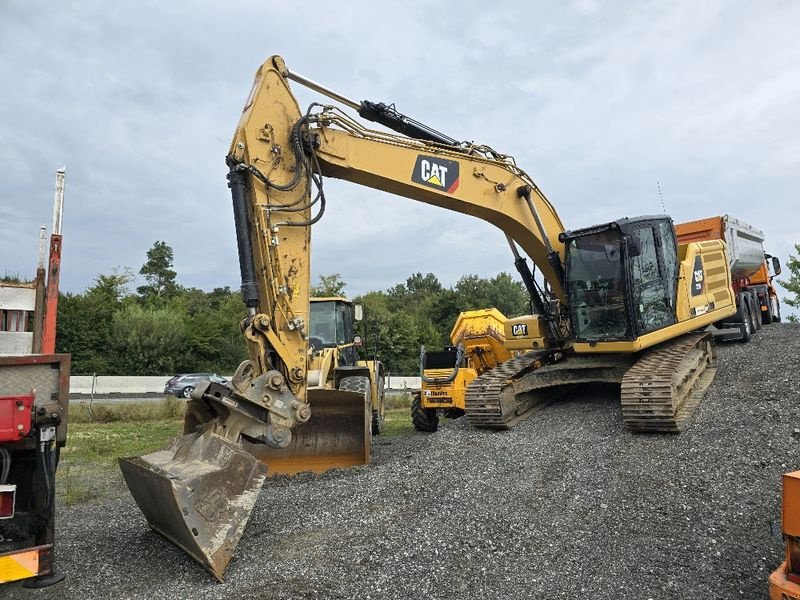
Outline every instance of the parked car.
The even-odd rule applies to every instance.
[[[188,374],[179,374],[174,376],[165,384],[164,394],[173,394],[178,397],[189,398],[193,389],[202,381],[208,381],[226,384],[228,380],[214,373],[192,373]]]

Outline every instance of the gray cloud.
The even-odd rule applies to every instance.
[[[50,220],[55,168],[67,164],[63,289],[78,291],[117,265],[138,269],[154,240],[172,244],[182,284],[206,288],[238,284],[234,234],[223,159],[256,67],[270,54],[281,53],[292,68],[352,97],[397,102],[399,109],[455,137],[479,141],[515,156],[551,198],[569,228],[662,210],[655,183],[661,182],[666,209],[678,222],[727,212],[766,230],[769,250],[786,260],[800,238],[796,225],[800,169],[800,47],[795,43],[798,3],[690,2],[597,3],[521,2],[497,3],[465,2],[349,3],[269,6],[261,2],[17,2],[0,5],[0,123],[0,258],[0,269],[27,275],[35,268],[38,226]],[[487,275],[513,269],[502,234],[485,223],[349,184],[329,182],[330,209],[314,232],[314,274],[341,272],[351,294],[388,287],[416,271],[433,271],[448,285],[469,271]],[[297,91],[302,106],[314,96]]]

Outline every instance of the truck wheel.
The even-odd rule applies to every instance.
[[[365,399],[365,410],[371,410],[371,389],[369,377],[364,376],[350,376],[348,377],[343,377],[340,381],[338,387],[339,390],[357,392],[362,394]],[[371,419],[370,421],[370,427],[372,424]]]
[[[772,300],[768,295],[766,304],[767,310],[765,311],[761,311],[762,321],[763,324],[770,324],[774,321],[774,317],[772,309]]]
[[[773,322],[781,323],[780,306],[779,302],[777,297],[772,297],[771,300],[772,307]]]
[[[750,292],[751,301],[750,306],[751,311],[751,315],[753,319],[753,333],[758,332],[761,328],[760,305],[756,292]]]
[[[426,408],[422,406],[421,396],[421,392],[414,392],[411,409],[412,421],[416,430],[424,432],[435,432],[438,428],[438,417],[435,409]]]
[[[752,319],[747,302],[743,299],[744,304],[742,307],[742,321],[740,324],[740,330],[741,336],[740,340],[742,343],[746,343],[750,341],[752,337]]]
[[[377,399],[377,408],[373,408],[372,413],[372,435],[378,435],[383,432],[385,424],[385,399],[384,378],[380,376],[377,381],[378,398]]]

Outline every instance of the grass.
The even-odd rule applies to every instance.
[[[123,484],[117,461],[119,457],[139,456],[167,447],[182,431],[182,422],[185,403],[174,397],[166,397],[160,402],[125,402],[110,404],[79,402],[70,405],[67,445],[61,450],[61,457],[57,477],[57,489],[60,503],[67,506],[102,498]]]
[[[136,421],[117,421],[99,423],[69,422],[67,445],[61,451],[61,458],[57,475],[59,501],[67,506],[103,497],[123,483],[117,464],[118,457],[138,456],[161,449],[182,433],[182,419]]]
[[[145,422],[175,420],[182,420],[186,402],[173,396],[165,396],[161,402],[156,401],[148,402],[126,402],[108,403],[96,402],[92,404],[85,401],[71,404],[69,411],[69,419],[70,425],[78,423]]]

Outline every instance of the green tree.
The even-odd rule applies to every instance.
[[[146,309],[136,304],[132,304],[114,314],[112,326],[112,346],[118,357],[118,365],[120,372],[130,375],[164,375],[176,373],[180,364],[186,364],[187,338],[185,325],[179,312],[171,308]]]
[[[147,252],[147,259],[138,273],[144,277],[146,284],[136,289],[144,303],[151,302],[159,303],[164,299],[174,296],[178,289],[176,278],[177,273],[173,268],[174,257],[172,248],[163,241],[156,241]]]
[[[789,306],[795,308],[800,308],[800,258],[800,244],[795,244],[795,249],[797,256],[791,254],[785,266],[789,271],[791,275],[788,280],[778,280],[781,286],[794,295],[793,297],[787,296],[782,299]],[[787,320],[791,322],[798,322],[798,317],[794,315],[788,315]]]
[[[125,269],[106,275],[98,275],[93,285],[81,294],[64,293],[60,295],[58,307],[58,323],[56,345],[57,352],[63,352],[72,354],[72,365],[71,370],[73,374],[97,374],[110,375],[119,373],[115,354],[111,349],[113,315],[125,305],[133,300],[129,295],[128,286],[132,278],[130,270]]]
[[[195,371],[219,371],[231,374],[241,361],[246,358],[246,346],[239,324],[245,313],[244,306],[239,292],[232,292],[229,287],[217,288],[208,293],[193,288],[183,289],[174,297],[169,306],[181,315],[185,327],[187,348],[186,352],[187,364],[178,366],[178,370]]]
[[[340,273],[335,273],[328,275],[319,275],[320,284],[311,286],[311,295],[314,297],[323,297],[344,296],[344,291],[346,284],[342,279]]]

